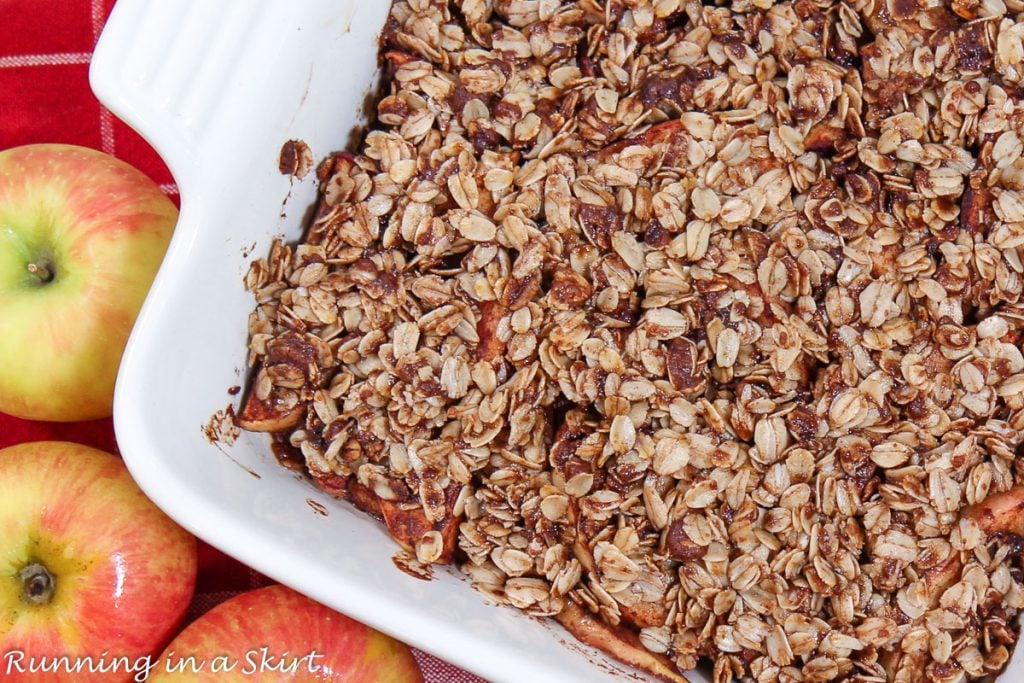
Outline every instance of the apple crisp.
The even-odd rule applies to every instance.
[[[1024,3],[1020,0],[795,0],[737,0],[719,5],[683,0],[398,0],[381,38],[386,84],[376,123],[353,154],[336,154],[319,167],[322,201],[302,244],[276,243],[246,276],[257,303],[249,325],[253,381],[237,420],[246,429],[273,432],[322,488],[374,514],[418,564],[456,563],[490,600],[557,619],[576,637],[668,682],[706,660],[716,681],[958,681],[991,678],[1003,669],[1018,638],[1017,616],[1024,603],[1020,556],[1024,539],[1024,468],[1016,463],[1024,426]]]

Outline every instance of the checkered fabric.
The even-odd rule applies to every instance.
[[[55,142],[82,145],[113,154],[148,174],[177,203],[179,191],[165,165],[142,138],[98,103],[88,85],[88,72],[90,56],[115,0],[0,0],[0,150],[32,143]],[[201,542],[197,591],[187,619],[191,620],[231,596],[270,583],[265,577]],[[78,442],[117,453],[111,420],[72,424],[52,424],[24,421],[0,413],[0,448],[23,442],[46,439]],[[415,653],[428,683],[482,683],[481,679],[420,651]]]

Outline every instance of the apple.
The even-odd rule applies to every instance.
[[[88,447],[62,442],[36,442],[0,449],[0,679],[6,683],[111,682],[134,680],[139,665],[169,642],[192,599],[197,569],[196,540],[175,524],[143,495],[118,457]],[[69,673],[55,658],[67,656],[67,666],[82,666],[81,671]],[[31,672],[50,662],[56,662],[57,670]]]
[[[153,667],[149,683],[172,683],[178,681],[219,683],[273,681],[322,681],[353,683],[423,683],[422,675],[410,649],[406,645],[326,607],[284,586],[276,585],[241,594],[219,605],[188,626],[167,648]]]
[[[52,144],[23,146],[0,152],[0,412],[35,420],[76,421],[110,416],[116,372],[130,331],[162,259],[177,218],[177,210],[153,181],[131,166],[98,151],[74,146]]]

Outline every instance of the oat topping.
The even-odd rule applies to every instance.
[[[281,174],[293,176],[303,180],[312,168],[314,163],[312,151],[304,141],[298,140],[288,140],[282,147],[279,158],[279,170]]]
[[[1024,88],[1024,2],[1017,0],[733,1],[722,6],[686,0],[397,0],[382,38],[388,88],[358,154],[337,154],[321,171],[323,195],[315,221],[299,245],[276,243],[246,276],[257,302],[249,327],[253,381],[238,424],[268,432],[297,452],[320,487],[382,518],[408,565],[456,562],[489,600],[559,620],[576,636],[668,681],[708,659],[716,681],[956,681],[981,679],[1001,672],[1018,637],[1016,618],[1024,603],[1020,561],[1024,472],[1015,462],[1024,427]]]

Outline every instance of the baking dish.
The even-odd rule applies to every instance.
[[[290,136],[294,135],[302,135],[302,130],[297,133],[293,133],[290,126],[283,129],[274,128],[269,132],[276,134],[281,134],[286,133]],[[206,126],[208,122],[201,115],[193,120],[189,121],[189,125],[194,125],[202,130],[204,126]],[[205,139],[204,142],[198,145],[198,154],[202,154],[206,149],[209,144]],[[232,119],[234,121],[240,121],[244,123],[250,121],[245,116]],[[272,92],[275,94],[281,94],[272,87],[266,87],[264,83],[264,90]],[[223,109],[219,104],[212,109],[221,111],[217,112],[224,118]],[[356,77],[346,73],[354,84],[355,81],[362,82],[361,77],[358,79],[354,78]],[[429,613],[433,614],[437,614],[437,609],[428,608]],[[301,69],[293,69],[292,72],[293,78]],[[276,137],[273,135],[269,135],[269,137],[279,141],[283,137]],[[214,147],[220,146],[221,138],[217,137],[217,144],[214,144]],[[525,674],[521,674],[518,672],[516,672],[516,678],[520,678]],[[266,195],[272,196],[272,191],[267,190]],[[268,111],[273,111],[272,106],[269,108],[262,108]],[[226,109],[228,111],[234,111],[228,105]],[[285,213],[286,217],[286,224],[288,219],[287,218],[288,212],[287,209]],[[288,101],[286,97],[282,97],[282,101]],[[204,161],[203,168],[205,172],[206,169],[206,165]],[[304,96],[308,96],[309,89],[307,90]],[[202,102],[204,101],[202,97],[199,97],[199,101]],[[262,187],[260,187],[259,190],[262,196]],[[215,58],[213,62],[215,66],[217,62]],[[589,676],[577,676],[580,677],[589,678]],[[299,105],[299,110],[301,110],[303,106]],[[253,163],[253,168],[255,168],[257,164]],[[233,73],[229,68],[227,72]],[[358,99],[355,97],[350,98],[353,100]],[[209,186],[210,183],[205,183],[207,184],[203,186]],[[306,44],[308,44],[308,41],[302,41]],[[237,131],[231,130],[230,132],[233,133]],[[260,116],[256,118],[261,120]],[[243,145],[245,148],[249,148],[247,146]],[[316,147],[314,143],[314,151]],[[217,42],[219,45],[219,41],[214,41]],[[262,138],[266,140],[266,137]],[[275,144],[272,146],[275,148]],[[329,111],[334,111],[333,109]],[[207,137],[212,137],[211,135]],[[294,204],[290,206],[295,206]],[[305,139],[305,137],[302,138]],[[235,204],[238,205],[238,203]]]
[[[328,605],[495,682],[646,680],[600,654],[576,644],[558,627],[485,602],[457,573],[436,572],[434,581],[422,582],[400,571],[390,560],[398,548],[376,521],[325,494],[277,462],[264,435],[242,434],[233,446],[207,440],[202,429],[215,412],[238,400],[227,391],[246,382],[246,321],[254,301],[241,282],[252,257],[265,254],[273,237],[297,238],[316,195],[314,172],[301,181],[278,172],[281,144],[290,139],[306,141],[316,158],[343,148],[375,81],[378,36],[391,3],[382,0],[239,0],[158,2],[154,0],[119,0],[95,51],[91,69],[92,88],[107,107],[146,137],[167,162],[179,186],[183,204],[174,239],[133,334],[122,363],[115,402],[115,425],[119,446],[130,471],[150,498],[189,531],[261,572]]]

